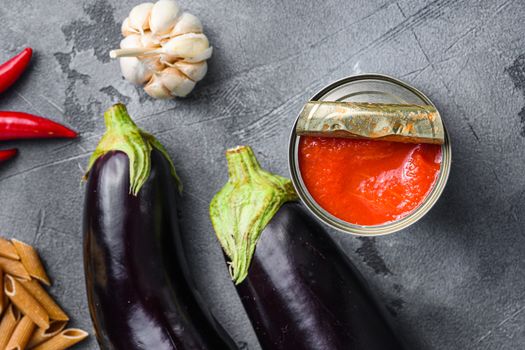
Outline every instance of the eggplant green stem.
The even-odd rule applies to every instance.
[[[266,226],[283,204],[287,202],[297,200],[297,195],[290,180],[263,170],[259,164],[252,149],[248,146],[240,146],[226,151],[226,157],[228,164],[229,179],[225,186],[213,197],[210,206],[210,217],[218,239],[226,254],[230,260],[229,265],[230,273],[235,284],[239,284],[247,277],[249,268],[259,237]]]
[[[158,150],[166,159],[170,165],[172,175],[177,182],[180,191],[182,191],[181,183],[171,159],[162,144],[151,135],[138,128],[129,115],[124,104],[118,103],[109,108],[104,114],[106,130],[90,159],[87,172],[83,179],[86,179],[92,167],[98,158],[111,151],[120,151],[124,153],[128,156],[130,164],[130,193],[136,196],[149,177],[151,169],[151,153],[152,149]]]

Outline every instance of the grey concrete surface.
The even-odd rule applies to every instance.
[[[89,156],[103,131],[102,112],[116,101],[125,102],[141,127],[157,135],[172,155],[185,186],[183,227],[185,243],[198,286],[220,320],[244,349],[260,349],[230,280],[207,215],[208,201],[227,179],[223,150],[238,144],[251,144],[264,166],[277,173],[287,174],[287,145],[290,126],[304,102],[327,83],[352,74],[366,72],[386,73],[404,80],[421,89],[437,104],[449,129],[453,146],[453,165],[449,183],[440,201],[424,219],[410,228],[388,237],[358,238],[331,231],[389,309],[396,327],[413,349],[523,349],[525,341],[525,101],[525,1],[519,0],[454,1],[442,0],[277,1],[180,1],[183,6],[201,18],[215,50],[208,75],[189,98],[173,101],[155,101],[121,78],[118,63],[109,59],[108,50],[118,46],[120,22],[138,1],[95,0],[83,1],[51,0],[3,0],[0,5],[0,61],[6,60],[27,45],[37,51],[30,69],[11,90],[0,96],[0,109],[28,111],[46,116],[75,128],[83,135],[76,141],[8,142],[0,147],[18,146],[21,152],[19,158],[0,168],[0,234],[36,244],[55,283],[51,291],[72,316],[72,324],[92,332],[84,289],[81,249],[81,225],[83,187],[80,181]],[[97,349],[93,336],[77,349]]]

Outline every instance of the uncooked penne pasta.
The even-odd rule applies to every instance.
[[[66,314],[40,284],[37,280],[32,279],[28,281],[22,280],[20,282],[23,286],[40,304],[45,309],[48,314],[50,319],[54,320],[67,321],[70,319]]]
[[[67,321],[51,321],[50,325],[48,329],[37,328],[34,332],[27,346],[30,349],[50,339],[59,333],[66,327]]]
[[[11,304],[7,309],[5,313],[4,313],[0,322],[0,349],[5,349],[6,346],[11,337],[12,334],[17,324],[21,318],[20,312]]]
[[[21,261],[29,275],[34,278],[49,286],[51,284],[49,279],[46,273],[37,251],[31,246],[23,242],[13,239],[12,242],[19,256]]]
[[[33,322],[41,328],[48,329],[50,321],[49,317],[45,309],[40,304],[22,285],[22,284],[10,275],[6,275],[4,279],[4,291],[14,305],[25,315],[29,316]]]
[[[28,280],[31,278],[29,274],[26,270],[23,264],[19,261],[14,260],[3,257],[0,257],[0,267],[4,272],[4,273],[12,275],[23,279]]]
[[[0,256],[2,256],[11,259],[18,260],[20,259],[18,254],[13,244],[8,240],[4,238],[0,237]]]
[[[72,328],[64,330],[49,340],[32,349],[35,350],[63,350],[68,348],[85,339],[88,335],[88,333],[82,330]]]
[[[35,328],[35,324],[26,314],[17,324],[6,347],[6,350],[24,350],[30,339],[33,332]]]

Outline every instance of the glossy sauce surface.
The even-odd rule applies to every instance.
[[[441,163],[441,145],[413,144],[394,142],[301,136],[299,146],[299,164],[302,178],[310,194],[318,204],[331,214],[347,222],[360,225],[379,225],[404,218],[420,205],[431,191],[440,171]]]

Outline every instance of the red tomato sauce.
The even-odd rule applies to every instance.
[[[299,165],[302,178],[310,194],[319,205],[334,216],[350,223],[361,225],[379,225],[398,220],[408,215],[422,203],[431,191],[440,171],[441,161],[441,146],[428,144],[413,144],[394,142],[301,136],[299,148]]]

